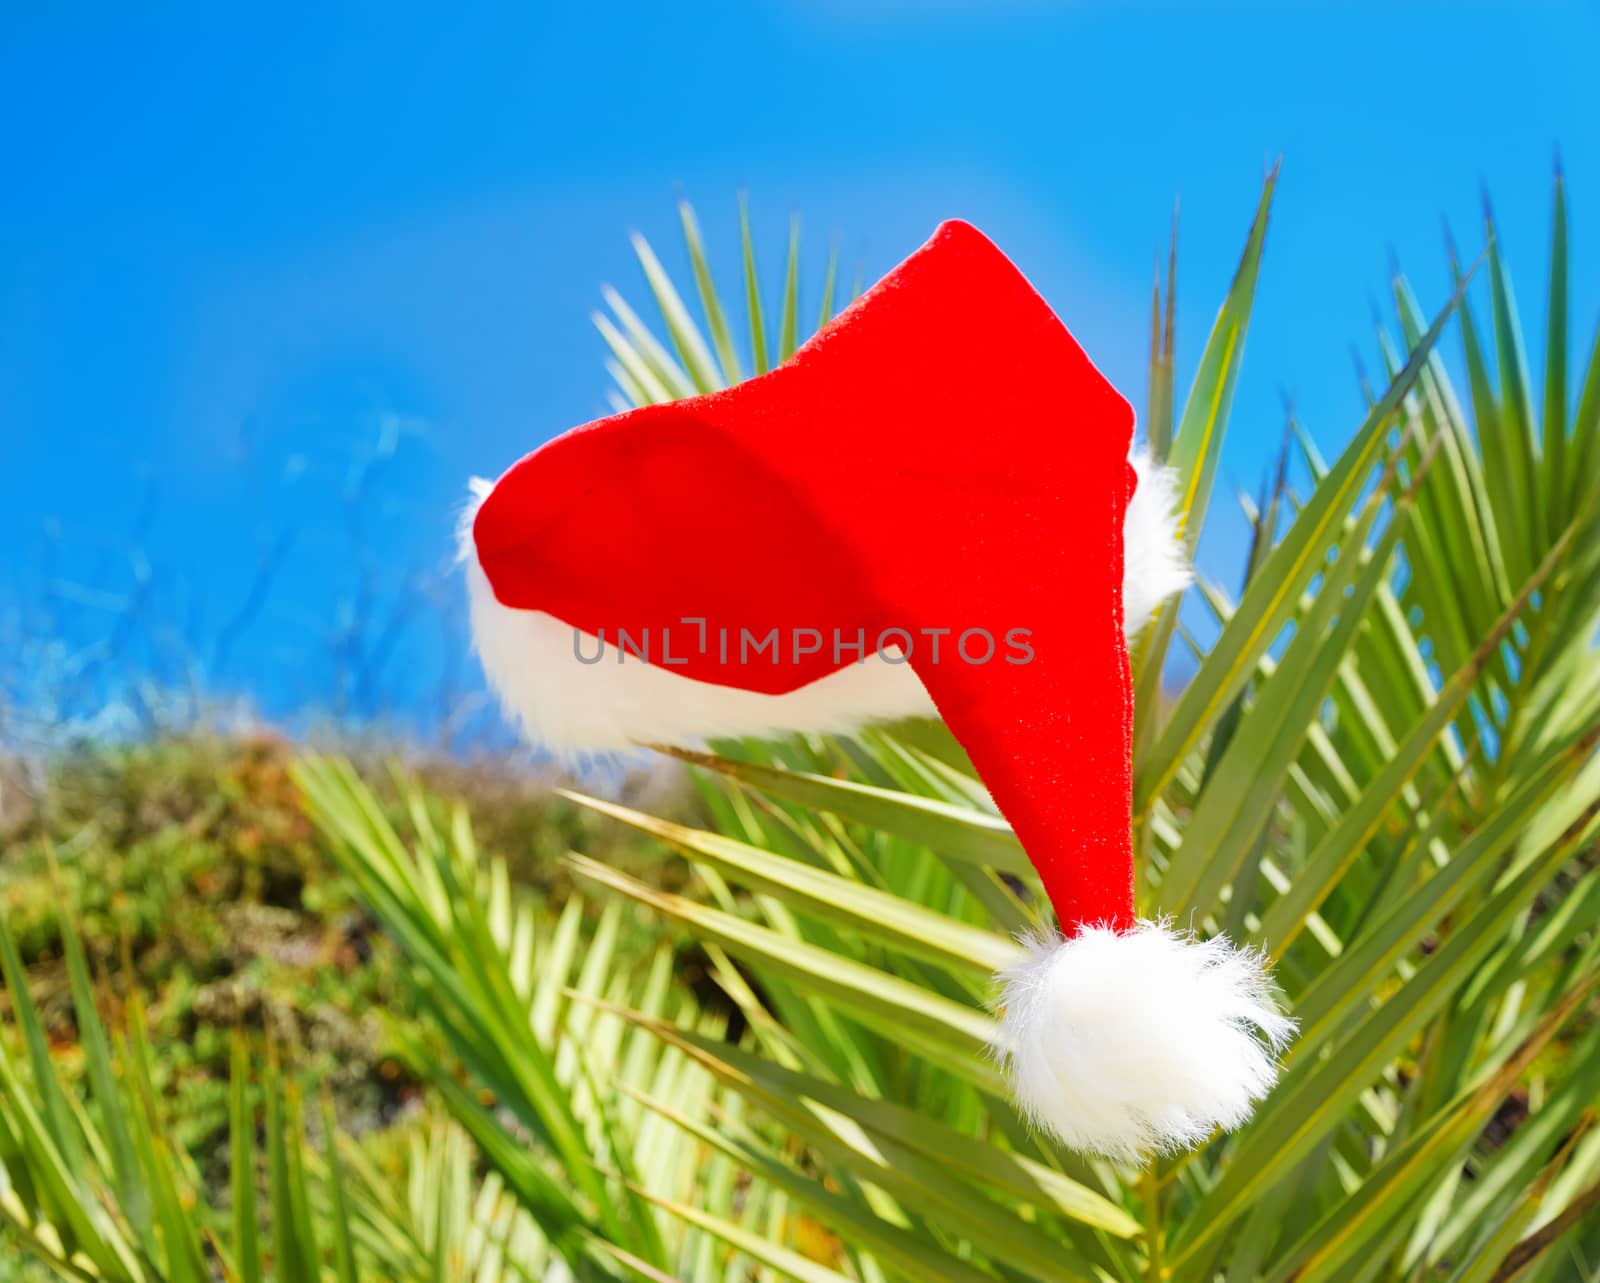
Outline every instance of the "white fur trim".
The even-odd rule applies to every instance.
[[[1200,1143],[1218,1127],[1231,1130],[1244,1122],[1277,1080],[1277,1057],[1294,1033],[1294,1022],[1278,1012],[1272,1000],[1263,956],[1218,937],[1202,942],[1161,922],[1143,922],[1126,934],[1096,925],[1065,939],[1056,934],[1024,940],[1025,956],[1001,973],[1001,1020],[996,1049],[1007,1071],[1018,1106],[1031,1121],[1072,1148],[1131,1161]]]
[[[648,743],[692,744],[708,737],[766,736],[785,733],[847,732],[869,724],[916,716],[937,716],[934,704],[911,666],[873,655],[785,695],[766,695],[698,681],[629,655],[619,661],[615,647],[606,646],[598,663],[580,665],[574,657],[574,630],[548,614],[505,607],[496,599],[473,550],[470,524],[495,483],[476,477],[469,484],[472,497],[458,528],[458,554],[466,566],[472,636],[490,685],[506,711],[532,741],[555,752],[608,752]],[[1126,635],[1133,637],[1163,600],[1188,585],[1189,572],[1173,514],[1177,487],[1171,470],[1155,466],[1146,451],[1131,456],[1140,483],[1125,515],[1124,615]],[[587,659],[597,654],[597,639],[582,635],[582,652]]]
[[[1175,470],[1156,464],[1147,449],[1140,448],[1129,457],[1139,481],[1124,517],[1124,573],[1123,598],[1125,634],[1130,640],[1147,624],[1164,601],[1187,588],[1192,578],[1188,556],[1178,528],[1178,482]]]
[[[771,695],[700,682],[607,645],[597,663],[580,665],[574,657],[574,629],[549,614],[506,607],[496,599],[471,545],[471,521],[493,484],[473,478],[472,500],[461,521],[458,550],[466,566],[472,635],[489,683],[507,712],[533,742],[560,753],[619,751],[650,743],[693,744],[710,737],[759,737],[790,733],[848,732],[874,722],[937,714],[930,696],[908,663],[893,663],[878,654],[848,665],[791,693]],[[581,634],[584,659],[595,657],[599,642]]]

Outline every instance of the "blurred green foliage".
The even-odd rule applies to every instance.
[[[283,1047],[307,1096],[321,1083],[332,1089],[342,1124],[358,1136],[390,1121],[416,1104],[418,1084],[384,1049],[380,1013],[407,1016],[410,1001],[371,919],[326,861],[288,776],[291,746],[273,736],[226,738],[207,736],[82,749],[25,773],[8,770],[0,841],[0,900],[63,1074],[76,1083],[84,1073],[59,931],[62,908],[76,921],[109,1020],[115,1021],[129,992],[141,994],[149,1010],[156,1087],[171,1104],[176,1140],[193,1153],[210,1183],[225,1182],[229,1044],[236,1027]],[[503,768],[435,763],[418,768],[431,787],[469,801],[486,843],[511,854],[515,878],[540,902],[566,899],[568,876],[559,859],[570,848],[601,849],[625,868],[661,863],[640,843],[581,808]],[[624,778],[618,791],[681,812],[674,772]],[[375,765],[363,771],[386,805],[401,806],[387,768]],[[0,994],[7,1016],[0,1037],[15,1038],[9,995]]]

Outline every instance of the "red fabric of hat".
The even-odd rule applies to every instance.
[[[1217,1125],[1235,1126],[1270,1085],[1288,1025],[1272,1008],[1258,958],[1217,940],[1199,942],[1136,918],[1130,833],[1132,700],[1125,635],[1187,580],[1166,474],[1130,457],[1134,414],[1018,270],[975,228],[953,221],[774,371],[722,392],[635,410],[574,429],[527,455],[480,495],[466,540],[475,640],[491,682],[533,738],[558,748],[598,749],[794,730],[846,730],[863,723],[936,710],[962,744],[1038,870],[1061,932],[1028,942],[1004,978],[998,1039],[1022,1109],[1071,1145],[1128,1157],[1201,1139]]]

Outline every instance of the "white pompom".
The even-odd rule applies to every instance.
[[[1200,1143],[1218,1127],[1231,1130],[1244,1122],[1277,1080],[1277,1057],[1293,1034],[1295,1022],[1279,1013],[1272,1000],[1263,955],[1220,938],[1201,941],[1160,922],[1144,922],[1125,934],[1105,927],[1087,927],[1068,940],[1056,935],[1026,940],[1026,956],[1003,972],[998,1048],[1021,1112],[1071,1148],[1131,1161]]]

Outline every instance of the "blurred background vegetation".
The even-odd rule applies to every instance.
[[[116,1003],[124,986],[137,986],[152,1012],[151,1036],[159,1046],[157,1083],[174,1101],[180,1142],[199,1153],[226,1141],[227,1066],[231,1033],[242,1026],[298,1051],[296,1066],[306,1083],[328,1082],[351,1129],[364,1133],[395,1120],[418,1098],[417,1086],[384,1051],[376,1012],[408,1010],[373,922],[330,863],[307,817],[289,773],[297,749],[287,740],[263,734],[228,737],[198,732],[79,748],[47,763],[38,792],[10,784],[0,878],[6,919],[52,1040],[75,1083],[82,1077],[61,936],[61,911],[66,906],[93,969],[109,978],[104,996]],[[569,849],[595,850],[625,866],[639,866],[638,843],[549,791],[554,777],[426,758],[413,767],[429,788],[469,803],[485,842],[509,854],[518,883],[558,907],[572,886],[560,860]],[[670,777],[640,773],[622,781],[619,794],[681,810],[681,789]],[[366,770],[376,787],[392,798],[395,764],[373,758]]]

